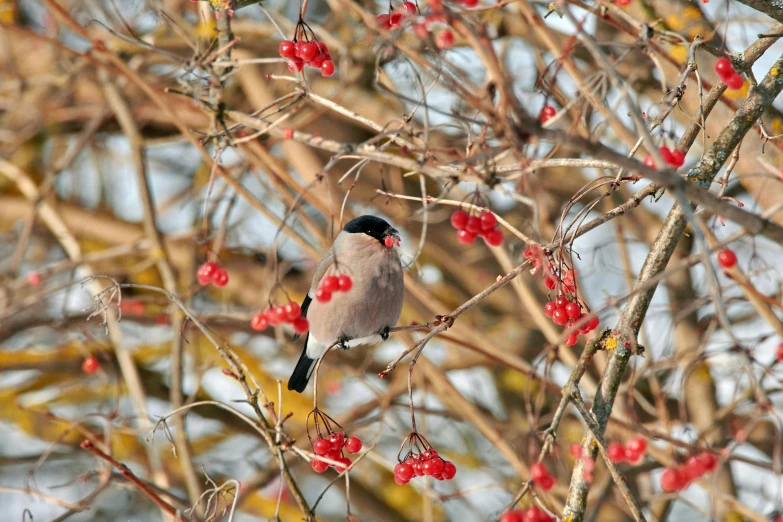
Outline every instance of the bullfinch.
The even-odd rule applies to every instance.
[[[401,313],[404,294],[403,268],[395,247],[399,245],[399,232],[382,219],[374,216],[364,215],[351,220],[336,237],[332,246],[317,265],[311,286],[301,306],[302,313],[309,321],[309,329],[302,354],[288,382],[288,389],[301,393],[306,387],[318,360],[327,348],[333,344],[343,349],[361,345],[375,344],[388,339],[390,329],[396,325]],[[334,291],[329,299],[316,297],[322,281],[326,276],[339,276],[348,275],[352,284],[348,291]]]

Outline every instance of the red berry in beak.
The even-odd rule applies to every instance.
[[[395,242],[393,237],[391,236],[387,236],[384,240],[384,244],[386,248],[391,248],[393,247]]]

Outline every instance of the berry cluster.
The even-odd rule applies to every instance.
[[[262,331],[271,326],[277,326],[284,323],[291,324],[297,334],[302,334],[308,330],[309,326],[308,320],[301,315],[301,308],[297,302],[291,301],[282,306],[273,306],[268,308],[264,312],[260,312],[254,315],[251,320],[251,328],[258,331]]]
[[[351,277],[347,275],[342,275],[338,276],[332,275],[328,275],[322,279],[315,294],[317,300],[324,303],[330,301],[334,292],[347,292],[351,290],[353,283]]]
[[[335,432],[330,434],[328,438],[318,438],[312,443],[313,451],[316,455],[321,456],[340,463],[340,465],[332,465],[337,470],[341,472],[351,465],[352,461],[343,455],[343,450],[350,454],[358,453],[362,448],[362,440],[355,436],[347,437],[341,432]],[[327,462],[317,459],[313,459],[311,466],[314,471],[321,473],[327,470],[330,466]]]
[[[740,90],[744,84],[744,80],[740,74],[736,72],[731,61],[727,58],[724,57],[717,60],[715,64],[715,70],[722,82],[726,85],[729,90]]]
[[[497,219],[494,213],[488,210],[483,210],[478,216],[469,214],[459,209],[452,214],[450,220],[452,225],[457,231],[457,238],[460,243],[466,244],[470,244],[474,242],[477,236],[481,236],[488,245],[493,246],[498,246],[502,245],[504,238],[503,232],[497,226]]]
[[[416,476],[430,476],[440,481],[453,479],[457,471],[455,465],[439,456],[438,452],[417,432],[413,432],[403,443],[403,448],[408,442],[409,450],[403,459],[398,453],[398,463],[394,469],[394,479],[397,484],[404,485]]]
[[[308,416],[306,421],[308,437],[311,441],[314,455],[340,463],[336,465],[328,463],[318,458],[314,458],[311,463],[312,469],[318,473],[323,473],[331,466],[341,473],[347,469],[352,463],[350,459],[344,456],[343,451],[352,454],[358,453],[362,448],[362,440],[354,436],[346,437],[341,426],[330,417],[316,408]],[[310,422],[312,416],[316,433],[315,441],[310,437]]]
[[[446,23],[448,19],[442,14],[443,8],[442,1],[437,0],[429,2],[434,13],[424,16],[416,16],[419,10],[415,2],[405,1],[399,8],[391,9],[389,13],[384,13],[377,16],[376,21],[378,28],[389,31],[403,26],[408,20],[412,20],[412,28],[415,35],[422,40],[428,38],[435,25]],[[455,36],[451,29],[445,28],[438,32],[435,38],[436,47],[443,50],[451,49],[455,44]],[[478,4],[478,0],[457,0],[468,8],[474,7]]]
[[[295,73],[301,72],[306,65],[320,70],[323,77],[331,77],[335,71],[335,66],[326,44],[317,40],[311,29],[300,19],[296,27],[294,39],[281,41],[278,49],[280,57],[288,59],[288,70]],[[309,38],[306,30],[311,30]]]
[[[100,367],[100,363],[97,357],[90,355],[83,360],[82,365],[82,372],[89,374],[94,374],[98,371]]]
[[[628,442],[625,446],[618,442],[610,443],[607,447],[607,455],[609,459],[616,463],[620,463],[626,461],[634,465],[640,462],[646,451],[647,445],[645,440],[641,438],[634,438]]]
[[[554,519],[545,512],[536,506],[534,506],[522,510],[518,509],[506,511],[500,518],[498,522],[554,522]]]
[[[554,487],[555,483],[555,479],[548,471],[543,463],[534,463],[530,469],[530,480],[533,482],[543,490],[548,491]]]
[[[685,161],[685,154],[678,149],[671,150],[666,146],[662,146],[658,148],[666,164],[676,169],[682,166]],[[644,159],[643,163],[646,166],[653,169],[657,168],[654,160],[651,155],[647,155]]]
[[[570,302],[566,296],[560,295],[553,301],[547,303],[544,308],[545,314],[552,319],[555,324],[569,328],[578,322],[582,325],[578,330],[574,331],[568,335],[564,341],[566,346],[571,346],[575,345],[579,334],[585,335],[597,328],[599,324],[599,319],[595,316],[589,316],[583,312],[581,304],[575,300]]]
[[[735,253],[730,249],[722,249],[717,256],[718,264],[724,269],[730,269],[737,265],[737,258]]]
[[[661,477],[661,487],[664,492],[668,493],[685,490],[693,481],[697,480],[706,474],[713,472],[717,467],[717,457],[711,453],[707,452],[703,452],[689,457],[683,465],[674,467],[669,467],[665,468]]]
[[[554,117],[557,111],[554,107],[550,105],[546,105],[539,113],[539,121],[542,125],[548,121],[553,117]]]
[[[212,284],[219,287],[223,287],[227,285],[229,278],[228,273],[225,269],[220,267],[217,263],[209,261],[202,264],[197,271],[197,279],[200,285],[205,286]]]

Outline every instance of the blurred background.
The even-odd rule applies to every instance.
[[[390,8],[386,3],[310,0],[304,21],[328,47],[338,70],[333,77],[291,74],[277,52],[282,35],[292,39],[301,5],[277,0],[237,7],[229,19],[225,2],[171,0],[0,1],[0,8],[0,441],[0,503],[3,520],[141,521],[166,520],[158,506],[123,474],[78,445],[90,437],[178,510],[195,505],[191,520],[225,520],[238,493],[235,521],[303,519],[302,510],[268,444],[254,427],[213,401],[156,426],[156,421],[181,405],[216,400],[255,420],[256,413],[217,348],[166,295],[136,285],[166,289],[241,362],[273,406],[266,413],[273,430],[277,411],[288,443],[309,452],[305,420],[313,407],[312,384],[303,396],[285,390],[286,382],[301,350],[287,325],[254,332],[249,321],[257,311],[305,296],[317,261],[345,222],[361,213],[382,216],[401,231],[407,293],[400,325],[426,323],[449,313],[521,263],[528,244],[559,240],[563,228],[600,216],[645,189],[650,180],[629,181],[609,190],[618,168],[590,162],[590,152],[537,139],[515,145],[485,122],[482,104],[504,88],[533,122],[546,105],[558,110],[549,127],[586,137],[627,155],[639,137],[629,113],[637,106],[650,118],[665,115],[651,135],[671,148],[699,115],[699,85],[692,75],[669,113],[663,109],[698,33],[710,49],[696,54],[704,95],[716,82],[715,57],[773,39],[749,71],[760,81],[783,51],[780,8],[753,1],[632,0],[628,6],[582,1],[448,4],[457,36],[454,48],[438,49],[434,37],[447,26],[435,20],[425,40],[413,33],[432,7],[392,31],[379,30],[372,21]],[[426,332],[399,332],[380,347],[328,354],[320,370],[318,405],[370,450],[350,473],[350,486],[332,470],[318,476],[299,452],[281,449],[293,479],[318,520],[494,521],[521,490],[586,338],[567,348],[561,331],[542,312],[553,297],[540,276],[524,271],[512,284],[493,293],[427,344],[411,376],[418,431],[459,469],[452,482],[417,479],[402,487],[391,474],[402,442],[411,433],[407,358],[383,380],[376,376]],[[781,337],[781,245],[750,234],[707,210],[700,214],[716,244],[731,243],[746,285],[697,263],[674,272],[661,283],[640,331],[646,357],[633,357],[606,433],[608,442],[643,437],[651,449],[641,464],[620,466],[650,520],[772,520],[781,505],[781,369],[776,359]],[[674,199],[665,193],[578,237],[566,259],[577,269],[580,298],[601,318],[601,329],[616,326],[619,312]],[[783,101],[778,98],[746,138],[717,192],[781,225]],[[560,514],[575,461],[568,448],[583,438],[584,422],[569,407],[545,463],[557,482],[551,492],[535,491],[536,500]],[[448,219],[462,202],[490,208],[503,219],[504,245],[460,244]],[[661,494],[660,471],[704,447],[721,456],[718,473],[678,494]],[[681,174],[694,166],[748,95],[749,79],[741,89],[723,93],[688,153]],[[603,463],[598,462],[590,493],[589,520],[633,520]],[[230,274],[226,287],[198,285],[195,271],[210,259]],[[589,367],[580,389],[589,403],[608,358],[599,352]],[[576,36],[588,33],[614,61],[607,72]],[[479,48],[485,40],[494,50],[505,83],[497,85]],[[690,229],[679,243],[673,265],[700,251]],[[231,112],[257,116],[269,129],[243,126]],[[380,162],[362,154],[366,144],[386,153]],[[214,485],[235,489],[211,495]],[[528,492],[519,505],[535,502]]]

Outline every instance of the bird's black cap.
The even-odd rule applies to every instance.
[[[363,233],[372,237],[383,243],[386,237],[392,235],[396,236],[398,232],[389,223],[382,219],[375,216],[365,215],[356,218],[347,223],[343,230],[348,233]]]

